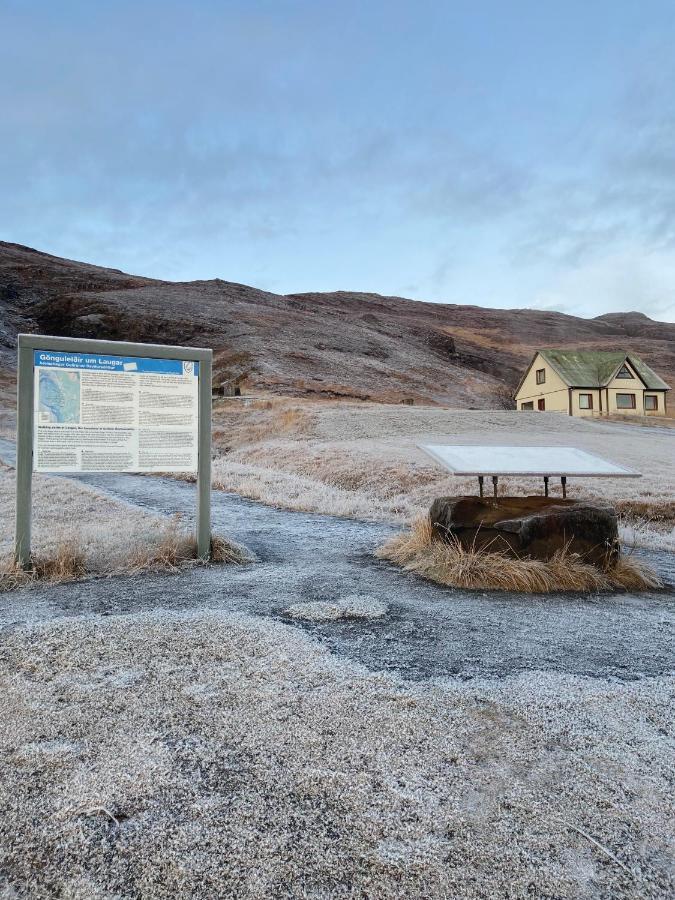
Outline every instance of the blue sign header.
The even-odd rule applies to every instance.
[[[34,366],[70,369],[80,369],[134,374],[189,375],[199,376],[199,363],[195,361],[187,361],[168,359],[156,359],[132,356],[124,357],[120,356],[43,350],[34,350]]]

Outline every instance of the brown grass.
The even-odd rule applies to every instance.
[[[229,564],[244,564],[252,561],[252,558],[244,547],[220,536],[214,535],[211,542],[211,562]]]
[[[193,533],[181,528],[180,517],[176,516],[165,527],[156,543],[135,550],[126,561],[117,565],[115,569],[104,573],[108,577],[140,574],[146,572],[178,572],[188,567],[212,563],[231,564],[242,564],[253,561],[244,547],[217,535],[212,536],[210,561],[206,561],[197,557],[196,541]],[[102,573],[88,571],[84,552],[73,538],[60,543],[51,555],[34,555],[30,569],[22,569],[13,561],[5,563],[0,570],[0,593],[17,589],[37,582],[60,584]]]
[[[50,555],[38,555],[33,558],[31,568],[23,569],[12,560],[0,570],[0,592],[16,589],[35,581],[40,581],[55,584],[68,582],[83,578],[86,574],[85,558],[82,549],[74,539],[68,539],[61,542]]]
[[[617,589],[646,590],[663,586],[657,576],[645,566],[625,557],[611,568],[604,570],[586,562],[578,555],[561,549],[548,561],[512,557],[503,552],[495,552],[474,547],[466,550],[455,538],[447,542],[435,540],[429,516],[416,519],[409,531],[391,539],[375,552],[378,557],[395,563],[404,569],[444,585],[468,589],[481,589],[530,593],[547,593],[563,591],[593,591]]]
[[[214,410],[213,442],[219,448],[229,450],[233,448],[275,440],[282,436],[289,437],[304,435],[311,429],[312,416],[302,405],[295,403],[290,406],[287,400],[258,402],[247,407],[240,406],[218,407]]]
[[[669,429],[675,428],[675,419],[670,412],[665,416],[659,415],[645,416],[629,414],[625,415],[617,413],[613,413],[602,418],[611,422],[618,422],[622,424],[629,424],[638,427],[659,427]]]
[[[81,578],[86,574],[85,557],[83,550],[75,539],[66,539],[60,543],[50,556],[37,556],[33,563],[36,578],[53,583],[60,583]]]
[[[629,520],[637,520],[641,522],[671,524],[675,523],[675,501],[669,500],[632,500],[628,499],[615,501],[614,506],[619,515]]]
[[[180,517],[175,515],[169,523],[165,526],[156,543],[142,547],[138,547],[130,557],[125,569],[125,574],[134,574],[146,571],[176,572],[186,564],[196,562],[196,550],[194,536],[182,529]]]
[[[198,557],[196,541],[193,532],[183,529],[179,515],[173,517],[163,530],[157,543],[146,548],[141,548],[130,558],[128,566],[124,570],[125,574],[134,574],[147,571],[160,572],[175,572],[192,565],[204,565],[206,561]],[[212,536],[210,562],[230,564],[243,564],[252,560],[243,547],[220,536]]]
[[[622,588],[628,590],[635,590],[658,589],[663,587],[663,583],[649,567],[628,556],[621,556],[610,571],[613,587]]]

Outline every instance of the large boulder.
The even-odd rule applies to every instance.
[[[579,500],[549,498],[540,496],[485,498],[466,496],[437,498],[431,506],[430,517],[435,537],[443,541],[455,537],[466,550],[472,547],[506,552],[513,556],[549,559],[560,549],[567,548],[590,562],[603,567],[611,565],[619,555],[618,531],[616,511],[610,506]]]

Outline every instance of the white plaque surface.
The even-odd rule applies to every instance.
[[[458,445],[418,445],[421,449],[455,475],[477,476],[484,475],[491,476],[610,477],[641,477],[640,473],[574,447]]]
[[[198,460],[198,394],[199,362],[178,359],[162,359],[57,350],[34,350],[34,413],[33,470],[41,472],[196,472]]]

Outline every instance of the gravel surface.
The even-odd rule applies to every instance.
[[[670,582],[667,591],[638,594],[567,595],[515,595],[452,590],[427,582],[373,558],[372,551],[394,531],[380,524],[272,509],[234,495],[213,492],[213,528],[251,549],[260,561],[250,566],[195,570],[180,575],[103,579],[68,585],[33,588],[0,597],[0,626],[87,614],[110,615],[163,608],[175,610],[201,608],[237,610],[285,620],[285,609],[300,602],[342,603],[346,598],[361,597],[387,604],[388,614],[376,620],[300,623],[336,651],[375,669],[395,670],[415,679],[450,674],[472,677],[478,674],[502,675],[535,669],[628,679],[645,674],[658,675],[675,670],[675,557],[669,554],[641,554]],[[79,480],[143,509],[169,514],[181,511],[187,523],[194,512],[195,486],[171,480],[138,476],[87,475]]]
[[[284,615],[292,619],[306,620],[318,622],[345,619],[349,620],[378,619],[384,617],[388,611],[387,605],[373,598],[356,596],[348,597],[336,602],[318,601],[293,604],[284,611]]]

